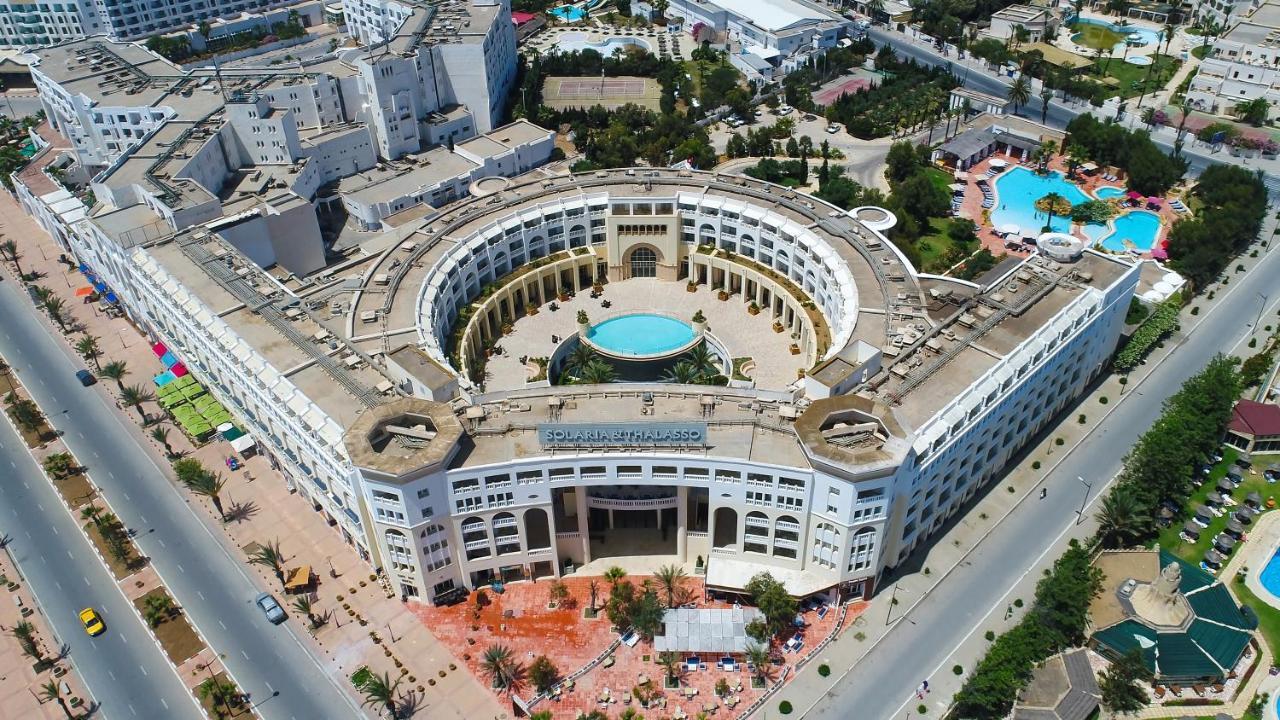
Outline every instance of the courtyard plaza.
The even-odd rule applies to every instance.
[[[773,318],[765,311],[753,316],[739,294],[721,302],[716,291],[699,284],[696,292],[688,293],[685,282],[672,282],[649,278],[635,278],[603,284],[603,294],[594,300],[586,289],[564,302],[555,302],[559,309],[552,312],[550,303],[544,303],[535,315],[519,317],[513,324],[513,332],[499,339],[502,355],[495,354],[487,363],[486,391],[520,389],[538,370],[530,361],[521,365],[520,358],[550,357],[560,343],[552,343],[553,335],[562,342],[577,332],[577,312],[584,311],[593,326],[606,318],[632,313],[653,313],[670,316],[689,324],[694,313],[700,309],[707,318],[707,331],[729,354],[730,358],[750,357],[755,367],[746,373],[761,388],[782,388],[796,381],[798,369],[803,367],[803,355],[791,355],[789,335],[773,331]]]
[[[415,606],[415,612],[476,675],[483,677],[481,663],[485,650],[494,643],[509,647],[515,660],[527,668],[537,655],[546,655],[555,665],[562,679],[558,698],[554,692],[531,708],[535,711],[549,710],[555,718],[574,718],[598,709],[612,716],[627,708],[658,717],[696,716],[701,712],[714,712],[717,717],[741,717],[765,690],[752,687],[752,674],[741,657],[732,671],[717,666],[719,657],[701,653],[699,669],[689,669],[682,661],[678,687],[664,687],[665,671],[651,642],[620,643],[609,653],[601,655],[619,637],[603,611],[611,588],[606,580],[597,578],[596,618],[583,617],[591,601],[588,577],[570,576],[563,580],[571,598],[559,607],[548,609],[550,582],[521,582],[504,585],[501,593],[487,591],[477,618],[474,592],[465,603],[441,607]],[[820,618],[817,608],[800,612],[805,627],[798,629],[805,643],[799,650],[789,650],[785,644],[791,635],[776,639],[771,645],[775,660],[767,674],[770,683],[793,676],[798,663],[822,655],[821,643],[852,626],[868,605],[861,601],[848,605],[844,615],[832,606]],[[732,602],[705,597],[702,578],[691,575],[682,582],[692,601],[684,606],[702,609],[732,609]],[[659,694],[646,711],[631,694],[634,687],[646,685]],[[527,680],[514,692],[527,702],[537,694]],[[726,698],[716,697],[715,686],[723,678],[732,689]],[[651,579],[642,574],[632,574],[623,579],[639,586]],[[591,668],[570,683],[562,680],[581,669]],[[622,558],[609,558],[605,563],[612,565]],[[689,653],[679,653],[683,662]]]

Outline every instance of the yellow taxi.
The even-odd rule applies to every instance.
[[[101,634],[105,631],[105,626],[101,618],[93,608],[85,608],[78,614],[86,633],[90,636],[97,636]]]

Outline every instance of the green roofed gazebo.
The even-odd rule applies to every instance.
[[[1090,643],[1101,654],[1113,660],[1137,648],[1159,683],[1221,683],[1240,662],[1257,622],[1244,612],[1224,585],[1207,572],[1161,550],[1105,551],[1094,562],[1104,572],[1103,591],[1091,604],[1090,615],[1094,629]]]

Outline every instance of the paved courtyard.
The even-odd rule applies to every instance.
[[[595,662],[617,637],[602,609],[595,619],[582,617],[590,602],[589,577],[575,576],[563,579],[572,600],[558,609],[548,609],[549,581],[505,584],[503,593],[486,592],[488,603],[475,616],[475,592],[465,602],[449,607],[415,607],[416,613],[472,672],[482,678],[481,661],[485,650],[493,644],[509,647],[515,659],[527,668],[536,656],[544,654],[557,666],[561,679]],[[691,717],[702,711],[714,712],[721,717],[737,717],[765,691],[754,687],[744,664],[732,672],[715,668],[715,658],[702,658],[707,664],[707,670],[681,671],[679,688],[662,688],[664,671],[651,644],[641,641],[630,647],[621,643],[611,654],[612,660],[603,660],[575,680],[571,689],[563,688],[559,697],[542,701],[533,709],[551,711],[556,718],[575,718],[580,713],[601,710],[611,716],[631,706],[643,714],[655,713],[659,717],[680,717],[679,709]],[[853,603],[843,619],[834,607],[820,620],[816,611],[803,612],[805,648],[798,652],[785,652],[775,643],[776,662],[768,674],[774,680],[792,676],[796,662],[822,652],[814,649],[824,638],[851,625],[867,603]],[[694,594],[698,608],[726,608],[725,602],[703,600],[703,580],[690,576],[683,585]],[[660,694],[647,712],[630,696],[633,689],[646,683]],[[596,608],[602,608],[609,594],[609,584],[599,577]],[[724,678],[733,690],[726,698],[717,698],[714,687]],[[527,701],[537,693],[526,681],[515,692]],[[625,579],[640,585],[648,578],[630,575]],[[734,709],[726,702],[733,697]]]
[[[789,352],[789,335],[774,332],[772,318],[765,312],[752,316],[739,295],[721,302],[714,292],[701,285],[695,293],[687,292],[685,283],[646,279],[633,279],[605,284],[602,298],[592,299],[589,292],[581,292],[551,312],[549,303],[544,304],[536,315],[521,317],[514,324],[514,332],[498,341],[504,354],[494,356],[487,364],[486,391],[521,389],[534,370],[520,363],[520,357],[550,357],[556,346],[550,341],[553,335],[563,339],[571,336],[577,331],[576,316],[579,310],[585,311],[592,323],[627,312],[652,312],[671,315],[687,322],[697,310],[702,310],[707,319],[708,332],[725,347],[731,357],[751,357],[756,368],[748,373],[759,388],[780,389],[795,381],[803,360]],[[611,304],[607,309],[600,306],[604,300]]]

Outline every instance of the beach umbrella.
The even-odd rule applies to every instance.
[[[1246,495],[1245,502],[1249,505],[1255,508],[1261,506],[1262,499],[1259,493],[1254,490]]]
[[[1223,499],[1220,493],[1211,491],[1206,496],[1206,501],[1211,504],[1215,505],[1219,505],[1223,504]]]
[[[1019,225],[1012,223],[1007,223],[999,226],[999,233],[1006,235],[1016,235],[1020,233],[1020,229]]]
[[[1235,518],[1230,518],[1225,528],[1226,532],[1230,533],[1235,536],[1238,537],[1243,535],[1244,531],[1243,525]]]
[[[1215,550],[1211,549],[1204,554],[1204,561],[1208,564],[1214,566],[1220,565],[1223,559],[1223,556]]]
[[[1214,538],[1214,545],[1222,551],[1229,553],[1234,547],[1236,543],[1236,540],[1228,534],[1223,533]]]
[[[1189,520],[1184,523],[1183,532],[1192,537],[1198,538],[1202,528],[1193,521]]]
[[[1198,504],[1194,508],[1194,515],[1197,517],[1201,517],[1207,519],[1212,517],[1212,515],[1204,505]]]
[[[1235,514],[1235,517],[1243,523],[1247,524],[1251,522],[1256,513],[1256,511],[1245,504],[1239,508]]]
[[[1218,480],[1216,487],[1218,488],[1218,490],[1228,495],[1237,485],[1229,479],[1225,477]]]

